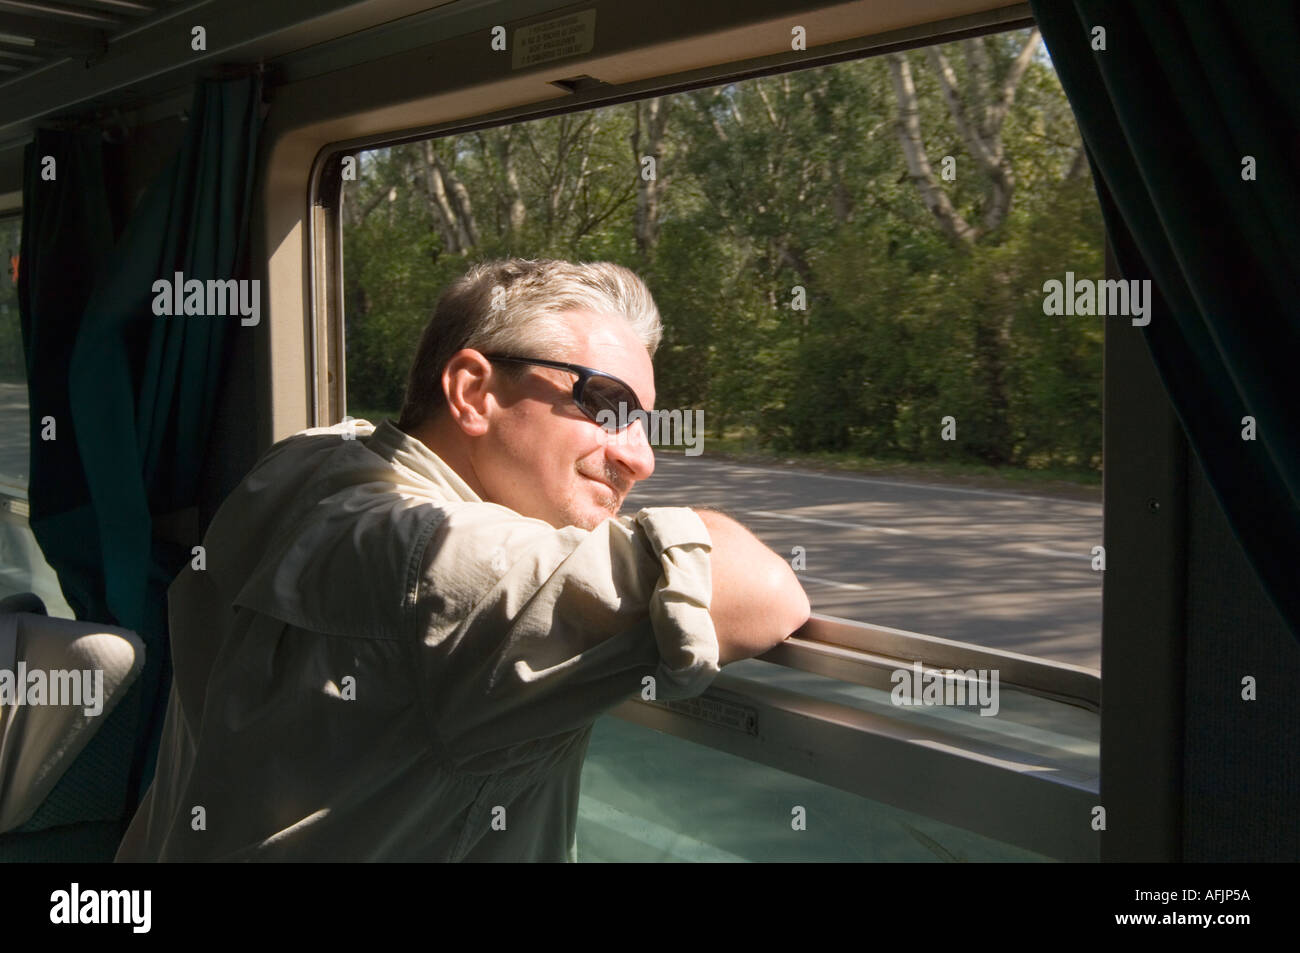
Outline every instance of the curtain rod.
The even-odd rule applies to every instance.
[[[183,122],[188,121],[193,98],[193,85],[184,92],[164,97],[154,102],[145,102],[135,107],[103,106],[82,113],[39,120],[34,124],[34,129],[54,129],[66,131],[86,131],[97,129],[103,131],[106,141],[123,142],[133,129],[143,125],[177,119]],[[266,102],[266,93],[276,82],[280,71],[261,60],[251,63],[218,64],[206,69],[197,77],[197,81],[230,81],[255,76],[262,78],[264,89],[263,101]],[[22,141],[32,141],[30,135]]]

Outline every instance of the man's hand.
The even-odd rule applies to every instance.
[[[712,598],[710,611],[719,643],[721,665],[762,654],[781,642],[807,621],[810,615],[809,601],[789,564],[737,522],[716,511],[696,509],[712,538]]]

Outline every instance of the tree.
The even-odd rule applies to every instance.
[[[989,184],[980,225],[972,226],[953,204],[935,176],[924,146],[917,95],[907,56],[899,52],[886,56],[898,103],[897,133],[908,167],[909,176],[944,231],[956,245],[971,245],[1003,223],[1011,204],[1015,181],[1012,166],[1003,145],[1002,127],[1021,82],[1039,44],[1040,34],[1035,27],[998,83],[995,78],[984,36],[963,40],[967,71],[965,83],[959,81],[942,47],[930,46],[925,52],[936,73],[944,101],[967,152]]]

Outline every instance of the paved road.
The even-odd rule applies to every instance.
[[[789,559],[795,545],[805,548],[806,568],[800,575],[816,612],[959,640],[1100,669],[1101,573],[1091,570],[1091,548],[1102,543],[1101,503],[987,490],[715,462],[704,456],[690,458],[660,452],[654,476],[633,488],[623,512],[655,505],[699,505],[720,507],[749,526],[762,540]]]

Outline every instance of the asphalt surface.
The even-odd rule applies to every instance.
[[[696,458],[659,452],[654,476],[634,487],[622,511],[626,514],[647,506],[687,505],[719,508],[736,518],[789,561],[796,547],[803,547],[806,567],[799,573],[815,612],[1100,669],[1102,573],[1091,569],[1091,548],[1102,543],[1101,503],[1017,493],[711,461],[706,452]]]

